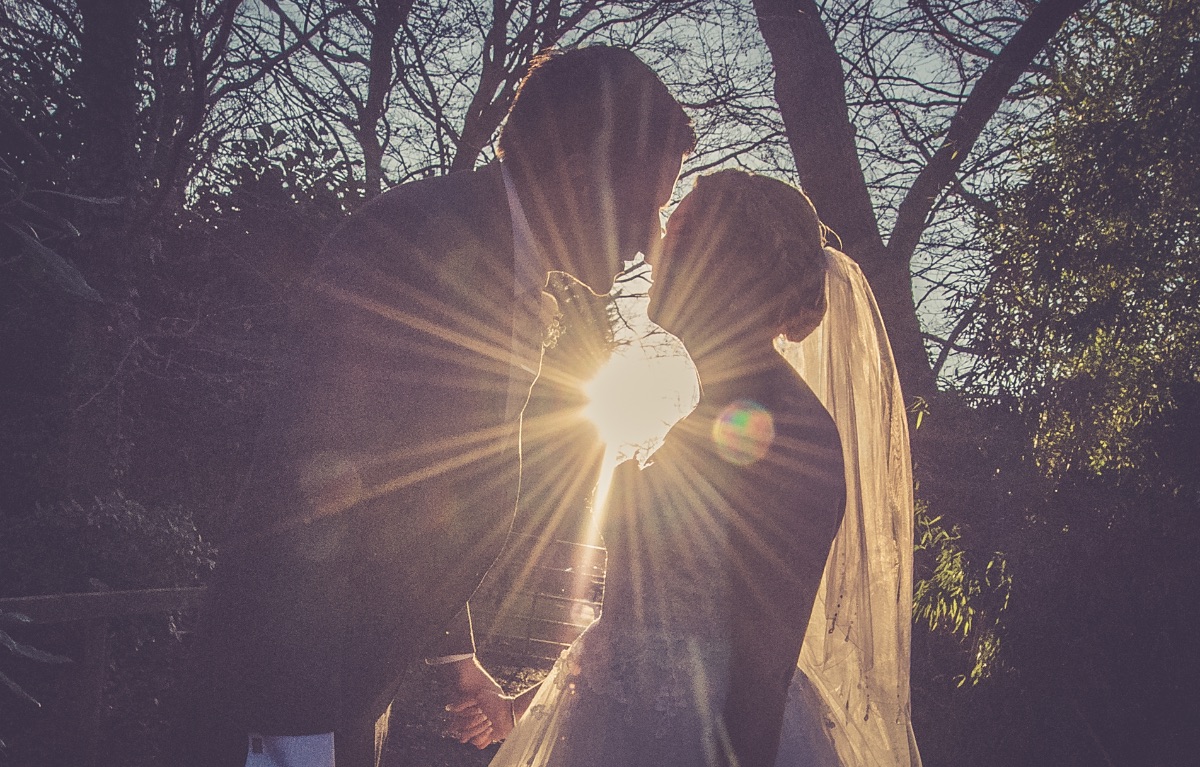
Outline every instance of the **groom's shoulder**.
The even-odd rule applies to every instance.
[[[421,210],[454,209],[482,204],[490,186],[486,182],[489,171],[482,169],[457,172],[415,180],[390,188],[365,205],[354,215],[387,216],[397,212],[416,212]]]
[[[407,248],[428,249],[463,238],[486,239],[498,218],[497,209],[502,200],[496,200],[496,185],[490,181],[487,169],[475,171],[463,171],[409,182],[389,189],[355,211],[332,232],[324,244],[324,260],[350,254],[368,257],[381,254],[392,256]]]

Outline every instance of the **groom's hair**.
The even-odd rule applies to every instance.
[[[498,142],[498,155],[527,173],[551,172],[574,154],[591,152],[606,132],[614,167],[650,167],[675,162],[692,150],[696,139],[690,119],[656,74],[631,51],[609,46],[592,46],[580,48],[546,50],[535,57],[519,87]]]

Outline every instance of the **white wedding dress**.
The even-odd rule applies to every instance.
[[[789,694],[776,767],[921,767],[908,710],[913,515],[911,466],[904,406],[887,337],[871,291],[858,266],[844,254],[827,247],[829,307],[823,324],[801,344],[780,341],[779,351],[814,390],[836,422],[842,440],[848,489],[846,514],[832,546]],[[727,598],[720,542],[725,532],[700,510],[681,504],[638,517],[616,514],[605,527],[610,556],[603,615],[557,661],[522,719],[491,762],[491,767],[696,767],[729,764],[719,721],[726,688],[727,640],[718,629]],[[669,561],[675,566],[649,571],[611,554],[629,540],[657,546],[649,561]],[[610,509],[622,508],[615,490]]]
[[[617,469],[602,529],[608,554],[603,613],[558,660],[526,712],[491,764],[548,767],[655,767],[720,764],[721,740],[716,724],[724,702],[729,639],[721,616],[729,605],[722,523],[694,504],[676,503],[665,497],[652,514],[641,513],[626,495],[635,490],[660,496],[654,488],[654,467],[649,467],[647,481],[632,462]]]

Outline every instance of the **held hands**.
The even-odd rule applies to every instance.
[[[500,687],[474,657],[450,664],[451,701],[445,707],[447,715],[443,734],[464,743],[470,743],[478,749],[482,749],[507,737],[515,723],[514,698],[504,695]]]
[[[445,707],[448,714],[445,735],[457,739],[461,743],[470,743],[478,749],[482,749],[493,743],[504,740],[512,730],[515,723],[515,716],[512,697],[494,694],[487,690],[478,697],[451,703]]]

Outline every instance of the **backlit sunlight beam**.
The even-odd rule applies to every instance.
[[[588,402],[583,413],[596,427],[615,463],[623,458],[644,457],[660,444],[668,430],[692,409],[698,397],[698,392],[694,368],[689,358],[683,355],[667,353],[632,343],[617,349],[592,380],[583,385]]]
[[[615,468],[622,461],[633,458],[643,461],[658,447],[671,427],[690,412],[698,399],[699,393],[693,363],[679,347],[665,346],[648,347],[638,341],[616,348],[609,360],[583,388],[588,401],[583,413],[596,427],[605,449],[594,497],[593,508],[585,542],[597,546]]]

